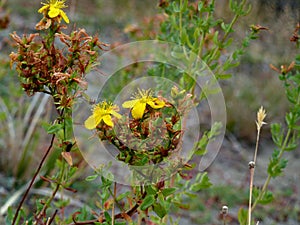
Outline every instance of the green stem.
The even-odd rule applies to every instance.
[[[48,200],[44,205],[40,213],[38,214],[37,219],[40,219],[45,213],[45,212],[49,205],[51,203],[59,189],[60,185],[59,182],[56,186],[55,190],[52,192],[52,194]]]
[[[270,182],[272,177],[271,176],[270,174],[269,174],[266,180],[260,193],[258,197],[253,204],[252,209],[251,207],[252,212],[255,208],[258,202],[262,197],[266,190]],[[284,142],[281,147],[280,150],[280,152],[278,157],[279,161],[281,159],[286,147],[291,134],[292,130],[293,129],[289,128],[286,135]]]
[[[60,172],[58,182],[57,180],[56,186],[50,197],[44,205],[41,211],[38,215],[37,217],[38,219],[42,217],[45,213],[46,210],[55,197],[57,192],[58,192],[60,187],[64,180],[65,166],[66,164],[64,159],[62,159],[62,168]],[[65,130],[64,131],[65,133]]]
[[[202,55],[203,47],[205,40],[206,32],[203,32],[201,36],[201,39],[199,45],[198,56],[201,60],[202,59]]]
[[[221,41],[222,44],[225,40],[226,40],[228,36],[231,32],[229,32],[233,29],[232,28],[237,21],[240,16],[240,14],[235,14],[234,18],[233,19],[229,25]],[[212,62],[216,55],[218,51],[219,49],[220,51],[220,45],[216,46],[211,57],[210,58],[207,62],[208,65]],[[241,9],[243,8],[246,2],[245,0],[241,2]]]
[[[184,0],[180,0],[180,6],[179,21],[179,26],[180,38],[180,42],[182,38],[182,1]]]

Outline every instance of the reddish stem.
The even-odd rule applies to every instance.
[[[53,134],[52,137],[50,144],[41,161],[30,183],[20,203],[19,204],[16,212],[13,219],[12,225],[15,225],[19,212],[29,192],[33,185],[35,180],[43,165],[53,145],[55,137],[55,134]]]

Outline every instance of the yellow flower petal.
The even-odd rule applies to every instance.
[[[90,130],[96,128],[96,127],[98,124],[96,122],[94,115],[90,116],[84,123],[84,126],[88,129]]]
[[[45,5],[41,7],[38,11],[40,13],[42,13],[49,8],[49,5]]]
[[[133,108],[135,104],[139,101],[139,99],[135,99],[133,100],[125,101],[122,105],[123,108]]]
[[[103,120],[106,125],[113,127],[114,125],[112,121],[112,119],[110,115],[106,115],[102,117]]]
[[[48,13],[48,14],[50,18],[54,18],[58,16],[59,15],[61,10],[57,8],[50,5],[50,9]]]
[[[119,119],[122,117],[121,115],[114,110],[113,110],[109,113]]]
[[[161,108],[165,106],[165,102],[158,100],[160,99],[155,98],[151,99],[153,100],[147,101],[147,104],[151,106],[153,109],[157,109]]]
[[[68,23],[69,23],[69,19],[65,12],[62,10],[60,10],[60,14],[65,22]]]
[[[139,101],[133,106],[135,107],[133,107],[131,112],[134,119],[140,119],[142,118],[146,107],[146,103],[144,103],[140,101]]]

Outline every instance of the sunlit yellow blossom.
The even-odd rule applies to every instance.
[[[104,123],[109,126],[112,127],[114,126],[111,115],[112,116],[114,116],[118,118],[121,118],[121,115],[115,111],[119,110],[117,106],[110,103],[104,102],[102,102],[94,106],[92,115],[86,120],[84,124],[86,128],[91,130],[92,129],[96,128],[97,125],[103,120]]]
[[[154,109],[158,109],[163,107],[165,106],[165,102],[158,99],[159,98],[152,97],[152,93],[150,89],[148,90],[142,90],[138,89],[138,93],[136,95],[134,100],[130,100],[123,103],[122,106],[125,108],[132,108],[132,111],[131,111],[133,119],[139,119],[143,117],[146,107],[146,105],[148,105],[152,108]]]
[[[68,7],[65,4],[65,0],[47,0],[47,3],[41,3],[45,6],[42,6],[38,11],[39,13],[43,13],[47,14],[50,18],[54,18],[60,16],[63,18],[66,23],[69,23],[69,19],[65,12],[61,9]]]

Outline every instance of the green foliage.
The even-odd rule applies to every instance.
[[[258,198],[259,195],[260,197],[261,194],[260,200],[259,198],[258,203],[261,204],[265,205],[270,203],[274,200],[274,196],[272,192],[271,191],[267,191],[262,194],[262,196],[261,193],[261,189],[257,188],[254,188],[253,191],[253,195],[254,199]]]
[[[217,123],[213,124],[210,131],[205,131],[202,136],[200,140],[194,144],[194,153],[192,154],[200,155],[204,155],[207,153],[206,148],[208,143],[213,140],[219,135],[222,124],[220,123]]]
[[[277,146],[278,147],[282,146],[284,139],[284,135],[283,130],[281,125],[277,123],[273,123],[272,125],[271,123],[271,132],[273,141]]]
[[[254,26],[241,42],[241,47],[233,46],[237,41],[230,36],[235,32],[234,27],[240,17],[245,16],[250,12],[251,7],[245,0],[239,1],[229,0],[229,7],[233,15],[229,23],[220,18],[215,18],[215,1],[200,1],[196,4],[192,4],[187,0],[176,0],[174,1],[167,1],[163,11],[168,15],[160,27],[160,33],[156,36],[160,40],[174,42],[185,47],[203,60],[215,74],[218,79],[229,79],[232,75],[229,70],[238,66],[240,58],[244,53],[251,40],[256,39],[260,28]],[[186,164],[169,180],[152,182],[149,186],[141,185],[117,190],[113,177],[99,173],[87,177],[86,181],[91,182],[99,178],[100,184],[95,198],[98,215],[93,215],[93,211],[84,208],[76,211],[76,221],[93,220],[93,224],[111,224],[115,216],[114,224],[121,224],[132,223],[133,216],[138,214],[138,219],[147,223],[167,224],[167,220],[174,220],[167,216],[172,212],[184,208],[188,209],[190,200],[206,189],[211,189],[212,184],[207,173],[199,173],[193,178],[187,167],[193,167]],[[58,71],[66,72],[71,66],[74,70],[70,76],[61,77],[54,81],[52,67],[58,65],[50,60],[54,60],[52,52],[49,56],[47,88],[40,84],[46,80],[40,78],[37,70],[31,71],[37,76],[38,82],[30,81],[33,86],[27,89],[29,94],[39,91],[43,91],[53,97],[58,116],[54,122],[44,126],[48,134],[53,134],[56,138],[57,159],[54,165],[55,169],[51,175],[44,178],[53,187],[53,196],[49,196],[43,203],[37,201],[36,208],[36,215],[42,215],[44,224],[48,215],[47,209],[58,208],[64,209],[71,202],[62,199],[54,200],[55,193],[62,189],[71,190],[72,180],[77,170],[67,159],[70,152],[66,150],[72,140],[72,124],[70,107],[80,88],[76,76],[88,72],[96,58],[92,54],[86,61],[86,67],[78,69],[77,59],[80,63],[87,58],[81,59],[76,45],[67,59],[68,67]],[[278,149],[273,152],[268,168],[270,179],[280,175],[288,163],[283,157],[283,152],[295,150],[298,145],[299,135],[299,97],[300,91],[299,86],[300,76],[298,71],[297,74],[286,73],[279,76],[285,83],[287,98],[293,106],[286,116],[286,127],[274,123],[271,127],[272,137]],[[158,76],[176,79],[187,92],[195,93],[195,77],[201,75],[192,69],[195,61],[195,55],[189,54],[182,49],[173,48],[171,56],[186,63],[192,76],[186,73],[162,64],[157,64],[147,70],[148,76]],[[213,124],[212,130],[204,132],[200,141],[194,145],[194,154],[199,155],[206,155],[206,145],[218,135],[222,124]],[[64,56],[54,45],[54,33],[58,35],[69,48],[71,44],[66,44],[65,34],[58,32],[58,26],[52,26],[48,35],[40,37],[46,39],[39,47],[46,48],[45,54],[55,51],[64,60]],[[144,165],[148,163],[149,152],[144,152],[139,154],[129,154],[119,153],[124,162],[128,163],[132,158],[136,157],[135,165]],[[274,198],[271,192],[267,191],[265,186],[261,189],[255,189],[254,194],[256,203],[269,204]],[[14,59],[18,64],[18,70],[22,79],[26,75],[27,69],[31,66],[25,61],[19,63],[19,56]],[[240,224],[246,224],[247,216],[247,210],[241,209],[238,214]],[[123,81],[127,82],[131,80],[130,72],[140,70],[129,68],[127,72],[121,72]],[[21,209],[17,219],[17,223],[28,216]],[[35,50],[34,43],[24,38],[32,48],[31,51],[41,57]],[[15,213],[9,210],[7,219],[10,223]],[[55,217],[56,224],[64,224],[63,219]],[[206,94],[213,94],[220,91],[219,89],[211,89]],[[95,43],[90,43],[87,53],[94,49]],[[108,88],[118,93],[119,85]],[[300,55],[296,59],[295,68],[299,68]],[[18,44],[23,47],[17,35],[13,35]],[[116,208],[122,213],[115,215],[111,212]],[[65,220],[70,223],[75,221],[70,216]],[[197,101],[202,101],[205,97],[201,95]],[[32,224],[34,219],[30,218],[27,223]],[[28,80],[24,79],[23,86],[27,84]],[[75,34],[73,32],[70,38],[74,38]],[[57,85],[64,90],[56,89]],[[25,52],[21,49],[20,56]],[[162,90],[164,84],[160,84]],[[156,123],[162,122],[157,119]],[[101,217],[103,222],[99,222]]]
[[[210,187],[211,185],[212,187],[212,183],[209,180],[207,173],[206,172],[202,174],[198,174],[196,178],[194,183],[191,185],[190,190],[194,192],[197,192]]]
[[[245,225],[247,224],[248,212],[246,209],[242,208],[240,208],[238,212],[238,220],[240,225]]]
[[[288,161],[284,159],[281,159],[280,155],[280,151],[275,149],[273,152],[272,156],[269,163],[268,168],[267,170],[269,175],[274,178],[275,177],[280,176],[283,172],[283,170],[286,166]]]
[[[230,48],[234,42],[233,38],[229,36],[235,31],[234,26],[235,24],[241,16],[245,16],[250,12],[251,6],[244,1],[230,1],[229,7],[233,15],[233,17],[230,23],[226,23],[222,18],[215,18],[215,1],[198,2],[199,5],[191,4],[186,0],[171,1],[171,3],[163,9],[168,16],[161,26],[161,32],[158,36],[158,40],[173,42],[177,43],[186,47],[192,51],[206,63],[214,73],[218,79],[227,79],[231,77],[231,73],[225,72],[239,65],[240,56],[245,53],[245,48],[249,46],[249,41],[257,38],[258,30],[252,29],[251,33],[242,41],[242,46],[233,50],[231,54],[225,53],[226,49]],[[192,61],[191,57],[183,53],[176,53],[176,58],[188,59]],[[221,56],[225,58],[221,64],[219,60]],[[187,84],[192,81],[186,81]],[[189,26],[185,26],[185,24],[189,24]]]
[[[275,197],[273,195],[268,189],[268,186],[272,178],[276,178],[284,173],[284,169],[288,166],[288,160],[284,158],[284,153],[292,151],[296,149],[299,145],[299,141],[300,135],[299,131],[300,109],[300,68],[299,59],[300,55],[297,55],[295,61],[297,63],[291,63],[288,69],[282,65],[281,70],[275,69],[276,71],[280,72],[279,78],[283,83],[285,90],[286,97],[290,103],[290,108],[285,117],[285,126],[274,122],[271,126],[271,132],[273,141],[277,148],[275,148],[269,161],[267,169],[268,176],[262,188],[263,189],[254,189],[253,194],[255,200],[251,210],[254,210],[257,204],[263,204],[263,205],[271,203]]]
[[[140,206],[141,210],[143,210],[143,211],[147,209],[154,204],[155,200],[155,196],[153,195],[147,195],[144,199],[141,205]]]
[[[162,190],[162,193],[164,197],[166,197],[175,193],[177,189],[178,188],[166,188]]]
[[[167,214],[167,212],[165,208],[166,207],[163,207],[161,203],[154,203],[153,206],[153,210],[160,218],[164,218]]]

